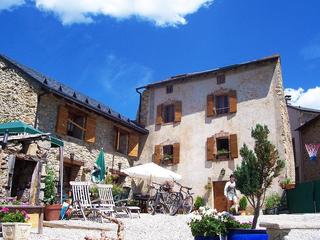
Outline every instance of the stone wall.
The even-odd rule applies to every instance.
[[[92,144],[76,138],[68,136],[57,136],[64,141],[64,157],[70,158],[70,154],[74,152],[74,160],[84,161],[84,166],[80,168],[77,178],[77,180],[89,180],[90,174],[86,174],[86,171],[83,169],[92,170],[97,157],[102,147],[105,152],[105,156],[106,166],[110,169],[112,166],[112,162],[114,165],[114,169],[118,169],[118,163],[122,163],[122,170],[133,164],[133,161],[127,156],[114,151],[114,135],[115,137],[114,128],[115,124],[112,122],[100,116],[90,113],[97,118],[96,133],[96,142]],[[41,97],[39,105],[39,115],[38,126],[40,130],[47,132],[55,133],[58,110],[58,106],[66,101],[51,94],[48,94]],[[53,166],[57,172],[59,168],[59,148],[52,148],[48,156],[49,164]]]
[[[302,141],[301,142],[301,148],[302,170],[302,177],[303,181],[307,181],[320,180],[320,151],[318,151],[317,157],[317,161],[311,161],[305,147],[305,144],[319,144],[320,142],[320,119],[318,116],[317,120],[313,121],[310,125],[304,127],[300,132]]]
[[[38,87],[33,84],[31,84],[26,75],[24,75],[12,68],[5,63],[0,60],[0,121],[9,120],[14,120],[19,119],[29,124],[33,125],[35,121],[36,112],[37,104],[37,97]]]

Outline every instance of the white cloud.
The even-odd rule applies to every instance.
[[[302,88],[301,87],[297,89],[289,88],[285,89],[285,94],[287,95],[291,95],[292,97],[291,104],[293,105],[311,108],[318,109],[320,109],[320,87],[316,86],[315,88],[311,88],[306,90],[306,91]]]
[[[196,12],[202,7],[207,7],[215,0],[29,0],[33,2],[38,9],[55,14],[61,21],[65,25],[76,23],[89,23],[93,22],[95,16],[107,16],[119,19],[124,19],[132,17],[135,17],[152,22],[158,26],[175,26],[187,23],[186,16]],[[0,0],[0,10],[3,9],[9,8],[15,5],[20,5],[24,3],[24,0]]]
[[[23,5],[26,2],[23,0],[0,0],[0,11],[3,10],[10,9],[17,6]]]

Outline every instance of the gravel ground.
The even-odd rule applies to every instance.
[[[190,229],[187,224],[189,217],[188,215],[179,215],[174,217],[166,215],[158,215],[152,216],[148,214],[141,214],[141,218],[136,218],[132,219],[124,218],[120,219],[124,222],[125,228],[125,240],[193,240]],[[52,228],[45,227],[43,235],[33,234],[30,236],[30,240],[83,240],[85,236],[95,237],[96,238],[100,236],[101,231],[86,230],[72,229]],[[271,222],[284,223],[290,225],[302,226],[320,222],[320,214],[308,214],[304,215],[278,215],[260,216],[260,222]],[[305,229],[301,230],[292,230],[289,235],[283,240],[320,240],[320,230]],[[80,220],[74,220],[70,221],[62,221],[65,223],[70,223],[73,225],[95,226],[96,227],[101,226],[106,227],[111,229],[111,231],[106,232],[108,237],[116,238],[117,225],[112,223],[100,223],[89,221],[85,222]],[[240,221],[252,221],[252,216],[243,216],[237,217]]]

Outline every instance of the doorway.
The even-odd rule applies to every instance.
[[[226,183],[226,181],[216,181],[218,182],[213,182],[213,201],[214,207],[218,212],[227,211],[227,200],[225,196],[224,195],[224,187]]]

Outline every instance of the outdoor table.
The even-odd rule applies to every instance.
[[[17,210],[22,211],[22,210],[26,211],[30,218],[29,222],[32,224],[32,227],[37,227],[37,232],[40,234],[44,233],[43,232],[43,226],[44,210],[44,206],[40,206],[24,205],[0,205],[0,207],[7,208],[10,210],[8,211],[13,211]]]
[[[150,196],[151,195],[146,195],[138,194],[134,196],[133,199],[138,201],[139,202],[139,206],[141,210],[142,213],[146,213],[147,211],[147,201],[149,200]]]

